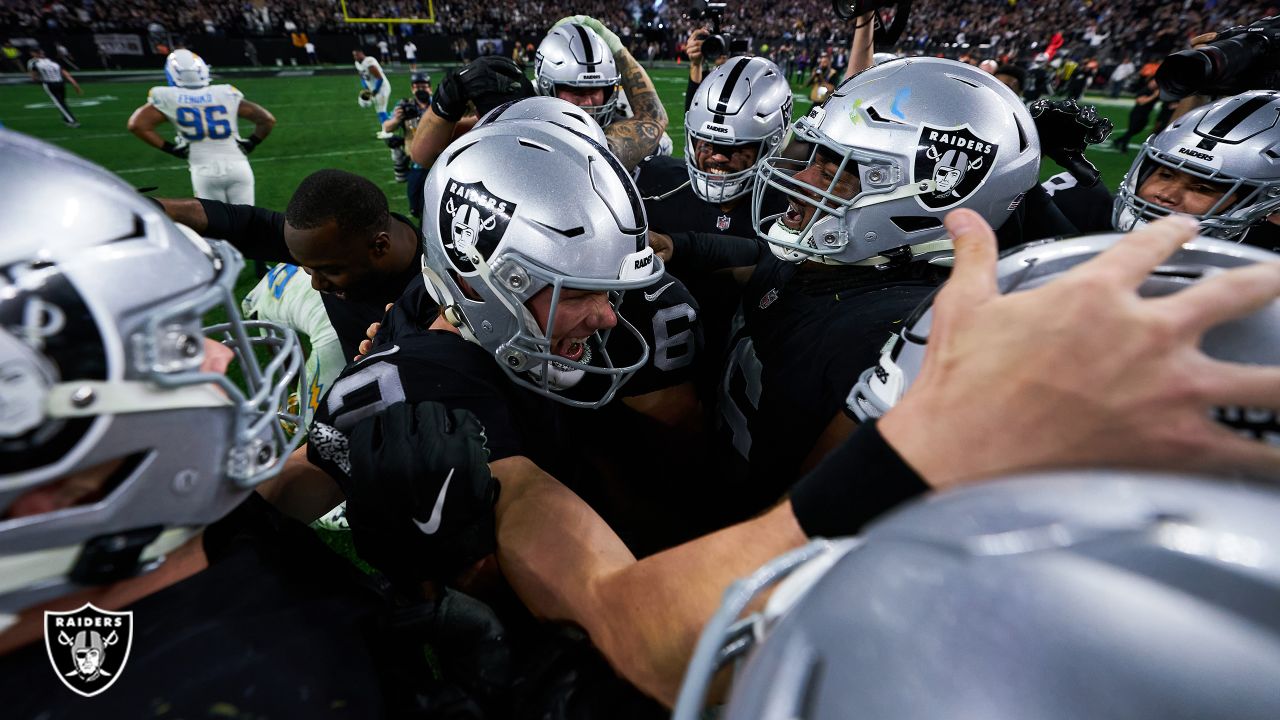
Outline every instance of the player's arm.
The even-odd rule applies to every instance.
[[[247,258],[265,261],[298,264],[289,251],[284,236],[284,214],[256,206],[231,204],[218,201],[193,198],[187,199],[155,198],[172,220],[185,225],[205,236],[225,240],[235,247]]]
[[[278,475],[260,484],[256,489],[259,494],[285,514],[304,523],[309,523],[320,517],[345,499],[337,483],[323,470],[310,462],[307,457],[307,445],[303,444],[293,452]]]
[[[189,149],[185,141],[177,145],[163,138],[155,129],[160,125],[168,120],[153,104],[147,103],[136,109],[130,117],[127,123],[128,130],[148,145],[179,158],[187,158]]]
[[[409,152],[412,160],[425,168],[430,168],[439,156],[452,140],[470,130],[476,121],[476,118],[464,117],[455,122],[439,115],[435,109],[435,100],[433,95],[433,105],[423,112],[417,126]]]
[[[613,55],[621,73],[622,87],[631,105],[634,114],[632,118],[616,120],[605,129],[610,148],[626,169],[633,169],[646,157],[654,153],[668,122],[667,114],[647,73],[625,47],[620,47]]]
[[[844,77],[846,79],[874,65],[874,11],[858,17],[855,21],[853,37],[850,48],[848,65],[845,72]]]
[[[72,85],[78,95],[83,95],[83,90],[71,74],[64,68],[60,68],[61,74],[65,81]]]
[[[238,117],[246,119],[253,123],[255,128],[251,137],[256,139],[255,145],[266,139],[274,129],[277,121],[273,114],[262,106],[250,101],[241,99],[237,113]]]
[[[29,74],[31,78],[34,82],[41,83],[40,77],[35,67],[34,61],[30,61],[28,64],[28,68]]]
[[[372,64],[369,68],[369,73],[376,79],[373,87],[369,88],[374,95],[378,94],[382,87],[385,81],[385,77],[382,72],[380,66],[376,64]]]

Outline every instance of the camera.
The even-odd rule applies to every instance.
[[[877,14],[871,20],[875,23],[874,34],[874,43],[878,45],[889,45],[896,42],[905,28],[910,12],[912,0],[832,0],[833,9],[838,18],[845,20],[851,20],[873,11]],[[878,11],[891,8],[895,11],[889,25],[884,25],[885,21]]]
[[[408,121],[420,117],[420,111],[417,102],[414,98],[405,98],[400,100],[397,106],[400,110],[402,114],[402,121]]]
[[[698,21],[709,21],[713,29],[711,33],[703,35],[702,51],[705,58],[712,59],[725,55],[733,56],[751,53],[751,39],[735,37],[721,31],[721,23],[727,2],[710,2],[706,0],[692,0],[686,17]]]
[[[1192,94],[1237,94],[1248,90],[1269,89],[1280,89],[1280,15],[1261,19],[1247,26],[1236,26],[1219,33],[1214,41],[1201,47],[1172,54],[1165,59],[1155,76],[1164,100],[1177,100]]]

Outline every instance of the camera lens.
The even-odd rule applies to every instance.
[[[845,20],[849,20],[854,18],[861,14],[860,10],[858,0],[832,0],[833,9],[838,17]]]
[[[727,44],[724,37],[720,35],[711,35],[703,41],[702,50],[704,57],[713,59],[726,54]]]

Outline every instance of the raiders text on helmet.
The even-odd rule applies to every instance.
[[[608,331],[585,339],[585,356],[576,361],[552,353],[552,341],[524,304],[546,287],[552,292],[547,328],[553,327],[561,291],[571,289],[610,293],[615,308],[623,290],[647,287],[663,273],[662,263],[647,245],[646,220],[634,182],[611,153],[588,136],[561,124],[538,120],[495,121],[471,131],[448,147],[433,167],[425,186],[424,229],[428,241],[423,264],[430,292],[464,337],[488,349],[515,383],[567,404],[583,407],[603,406],[647,360],[647,347],[641,335],[619,314],[617,331],[630,333],[644,350],[639,357],[614,360],[608,349]]]
[[[1171,213],[1156,201],[1141,198],[1138,193],[1148,178],[1161,167],[1186,174],[1221,189],[1222,197],[1204,213],[1196,216],[1205,236],[1237,240],[1252,226],[1265,222],[1268,216],[1280,210],[1280,91],[1252,91],[1214,102],[1182,116],[1161,132],[1148,138],[1122,182],[1115,199],[1113,222],[1118,230],[1132,230],[1138,223],[1152,221]]]
[[[792,91],[782,71],[771,61],[758,57],[733,57],[708,75],[697,89],[685,119],[686,142],[685,157],[692,189],[705,202],[722,203],[736,199],[750,192],[758,164],[780,144],[791,121]],[[756,161],[748,168],[732,173],[705,172],[697,167],[694,145],[698,140],[717,145],[754,145],[758,152]]]
[[[158,207],[100,167],[18,134],[0,130],[0,182],[9,190],[0,197],[0,216],[5,242],[0,245],[0,616],[68,591],[74,585],[107,582],[132,573],[157,551],[148,548],[164,528],[191,528],[214,521],[239,504],[254,485],[277,472],[299,439],[284,430],[279,409],[304,360],[294,332],[274,323],[242,321],[232,291],[243,262],[236,250],[170,222]],[[66,477],[118,462],[118,467],[93,503],[20,517],[13,514]],[[242,383],[201,370],[207,337],[234,349]],[[225,313],[226,322],[203,328],[205,316],[214,309]]]
[[[1280,496],[1274,488],[1187,477],[1108,471],[1079,471],[1012,478],[933,496],[872,523],[858,539],[816,543],[773,562],[726,592],[726,604],[710,621],[691,664],[674,718],[695,719],[717,665],[742,656],[722,717],[731,720],[802,717],[817,720],[856,716],[896,720],[951,718],[1018,719],[1224,717],[1255,720],[1274,718],[1280,701],[1280,562]],[[764,609],[734,624],[748,599],[783,577]]]
[[[900,334],[889,339],[878,365],[863,372],[847,399],[847,410],[862,421],[880,416],[897,404],[921,370],[931,323],[931,300],[920,307],[905,323]],[[1142,296],[1162,296],[1187,287],[1216,271],[1261,262],[1279,262],[1280,256],[1259,248],[1206,238],[1198,238],[1186,244],[1157,269],[1139,289]],[[1122,235],[1103,234],[1056,242],[1032,243],[1008,253],[998,264],[999,283],[1002,293],[1034,288],[1111,247]],[[1250,316],[1214,327],[1202,337],[1201,349],[1210,357],[1229,362],[1280,366],[1280,301],[1274,301]],[[1245,434],[1280,446],[1280,425],[1274,412],[1237,408],[1218,409],[1219,421]]]
[[[603,127],[608,125],[612,119],[618,98],[618,86],[621,79],[616,63],[605,42],[593,29],[580,24],[565,24],[552,29],[536,50],[534,65],[534,83],[538,94],[555,97],[558,86],[593,89],[602,87],[604,95],[602,104],[597,106],[581,106]]]
[[[991,75],[966,64],[937,58],[914,58],[877,65],[845,81],[826,102],[795,122],[793,139],[762,162],[752,198],[755,230],[781,258],[796,261],[807,259],[844,264],[884,264],[892,257],[924,258],[951,251],[941,220],[947,211],[963,207],[977,211],[995,228],[1007,220],[1023,194],[1037,182],[1041,150],[1034,124],[1020,99]],[[826,160],[838,166],[824,188],[795,178],[812,163]],[[793,201],[787,212],[766,215],[761,207],[769,187],[783,192]],[[850,175],[857,180],[851,198],[835,191]],[[805,204],[817,207],[811,219],[798,228]]]

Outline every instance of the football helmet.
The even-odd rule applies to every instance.
[[[758,164],[780,144],[791,122],[792,92],[784,74],[772,61],[759,57],[733,57],[710,73],[698,87],[685,117],[686,144],[685,158],[693,192],[704,201],[717,204],[731,201],[750,192]],[[758,151],[757,160],[747,169],[727,174],[710,173],[699,169],[696,163],[695,142],[700,140],[709,143],[725,145],[755,144]]]
[[[535,96],[506,102],[487,113],[477,122],[476,128],[498,121],[523,120],[544,120],[568,127],[588,136],[602,146],[608,148],[608,140],[603,130],[593,117],[580,107],[570,102],[553,97]]]
[[[576,361],[553,353],[552,340],[524,304],[545,288],[551,288],[550,309],[546,327],[554,327],[561,292],[570,289],[608,293],[616,311],[622,291],[650,286],[663,274],[663,264],[647,244],[646,217],[633,181],[614,156],[592,138],[568,126],[540,120],[495,121],[476,128],[447,147],[427,178],[423,218],[427,241],[423,267],[428,289],[442,309],[443,316],[467,339],[489,350],[513,382],[568,405],[592,408],[603,406],[648,359],[648,347],[639,332],[619,314],[616,327],[584,339],[584,352]],[[615,360],[607,348],[609,334],[616,331],[630,333],[640,351],[637,357]]]
[[[229,244],[207,240],[169,220],[157,206],[105,170],[51,146],[13,132],[0,130],[0,182],[8,189],[0,198],[4,242],[0,244],[0,626],[9,614],[82,585],[110,582],[141,572],[148,562],[194,528],[218,519],[240,503],[255,485],[276,473],[300,439],[280,422],[300,423],[298,416],[281,416],[289,388],[304,362],[295,333],[275,323],[243,321],[232,293],[244,260]],[[120,464],[85,503],[48,511],[46,500],[69,480],[93,474],[106,463]],[[207,337],[233,349],[240,381],[202,370]],[[226,318],[204,328],[209,313]]]
[[[813,260],[830,263],[876,265],[949,256],[952,245],[941,222],[946,212],[961,207],[977,210],[992,226],[1000,227],[1039,177],[1040,146],[1034,123],[1021,100],[995,77],[972,66],[951,60],[921,57],[889,62],[866,70],[840,84],[828,101],[794,123],[792,140],[761,161],[753,193],[753,221],[757,235],[768,242],[776,255],[788,261]],[[791,199],[785,212],[770,214],[764,195],[772,187]]]
[[[621,76],[615,61],[604,40],[592,29],[584,25],[568,23],[552,29],[537,48],[534,63],[534,84],[538,94],[555,97],[559,84],[575,88],[603,88],[604,94],[603,104],[596,106],[581,106],[583,110],[591,114],[602,127],[607,126],[612,120],[617,101]]]
[[[191,89],[204,88],[210,84],[210,68],[201,57],[188,49],[179,49],[170,53],[166,60],[164,68],[166,77],[169,85]]]
[[[722,717],[731,720],[804,717],[813,720],[856,716],[908,720],[948,717],[1006,719],[1213,717],[1272,719],[1280,702],[1280,560],[1280,495],[1275,488],[1169,475],[1097,470],[1027,475],[928,497],[872,523],[858,539],[818,542],[766,565],[756,576],[732,585],[697,646],[674,713],[676,720],[698,719],[706,689],[717,667],[742,657]],[[737,621],[751,597],[781,579],[763,610]]]
[[[1138,195],[1142,185],[1158,167],[1164,167],[1225,188],[1222,197],[1204,213],[1196,216],[1204,236],[1237,240],[1251,227],[1266,221],[1267,216],[1280,210],[1280,91],[1252,91],[1223,99],[1197,109],[1177,119],[1161,132],[1148,138],[1119,187],[1113,207],[1113,222],[1117,230],[1131,230],[1137,225],[1171,214],[1169,210]]]
[[[863,372],[847,398],[847,410],[861,421],[882,416],[899,401],[921,370],[932,319],[930,298],[903,323],[903,331],[890,338],[877,365]],[[999,287],[1003,293],[1035,288],[1106,250],[1122,236],[1116,232],[1054,242],[1031,243],[1006,253],[997,266]],[[1191,285],[1217,271],[1262,262],[1280,262],[1280,255],[1250,246],[1201,237],[1183,245],[1139,287],[1142,296],[1168,295]],[[1214,327],[1203,336],[1201,346],[1206,355],[1222,361],[1280,366],[1280,301],[1276,301],[1246,317]],[[1272,444],[1280,444],[1280,424],[1272,412],[1234,408],[1217,410],[1218,421]]]

